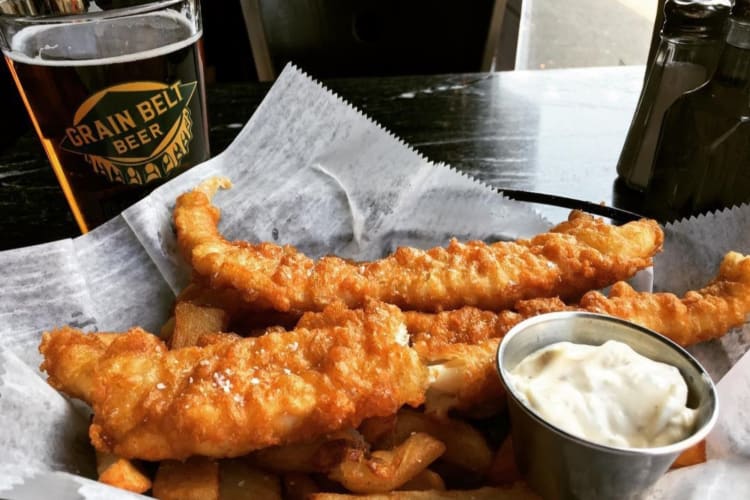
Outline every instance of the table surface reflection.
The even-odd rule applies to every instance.
[[[329,80],[326,85],[433,161],[446,163],[493,186],[555,194],[594,202],[612,204],[616,162],[641,89],[644,67],[622,67],[382,78]],[[4,209],[0,214],[0,248],[7,249],[78,235],[78,231],[41,147],[32,132],[28,132],[13,145],[0,152],[0,199]],[[212,153],[219,153],[231,142],[265,96],[269,84],[244,83],[216,85],[208,89]],[[543,215],[559,220],[562,211],[537,204]]]

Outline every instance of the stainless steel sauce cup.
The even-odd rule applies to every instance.
[[[706,371],[690,354],[673,342],[657,333],[621,319],[603,315],[581,312],[563,312],[538,315],[519,324],[506,334],[498,349],[497,360],[499,374],[507,392],[516,460],[519,468],[531,487],[546,499],[619,499],[636,498],[661,477],[681,452],[702,440],[715,424],[718,414],[718,401],[715,387]],[[627,344],[640,354],[655,361],[663,362],[677,367],[688,385],[688,407],[698,409],[695,430],[688,438],[670,445],[650,448],[622,448],[597,444],[571,434],[551,424],[522,402],[509,380],[508,374],[525,357],[550,344],[565,341],[582,344],[600,345],[608,340],[616,340]]]

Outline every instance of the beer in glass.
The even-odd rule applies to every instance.
[[[198,0],[169,0],[157,2],[128,2],[128,6],[112,8],[113,1],[63,0],[57,2],[0,0],[0,45],[25,106],[79,226],[85,232],[116,215],[160,184],[209,157],[201,39],[202,29]],[[20,5],[26,10],[13,12],[12,5]],[[52,5],[62,11],[48,12]]]

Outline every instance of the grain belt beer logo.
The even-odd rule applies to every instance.
[[[167,84],[155,82],[133,82],[109,87],[91,96],[78,107],[72,126],[68,127],[61,145],[62,149],[83,156],[96,173],[107,177],[110,181],[128,184],[144,184],[163,177],[179,166],[188,153],[192,137],[192,122],[189,105],[196,90],[196,82]]]

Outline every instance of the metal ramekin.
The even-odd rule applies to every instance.
[[[714,385],[706,371],[690,354],[673,342],[657,333],[621,319],[599,314],[580,312],[561,312],[540,315],[524,321],[509,331],[501,343],[497,355],[497,365],[501,380],[507,391],[514,448],[519,469],[533,489],[546,499],[618,499],[635,498],[656,482],[667,470],[680,453],[704,438],[716,422],[718,415],[718,400]],[[522,402],[508,378],[508,373],[526,356],[548,345],[564,341],[598,346],[608,340],[616,340],[627,344],[643,356],[677,367],[688,385],[688,406],[699,410],[693,434],[681,441],[667,446],[648,448],[622,448],[596,444],[571,434],[549,423]]]

